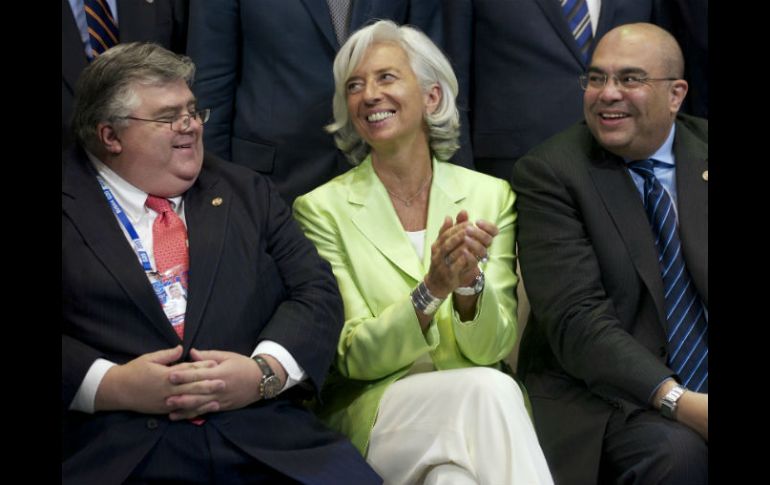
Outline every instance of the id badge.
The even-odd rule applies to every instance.
[[[184,324],[184,319],[186,310],[187,294],[187,289],[184,284],[187,280],[185,276],[172,271],[169,271],[163,274],[155,273],[150,274],[151,281],[153,289],[162,307],[165,314],[170,322],[175,328]]]

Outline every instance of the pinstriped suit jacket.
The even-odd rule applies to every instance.
[[[291,217],[290,211],[267,179],[249,170],[207,155],[197,181],[184,195],[190,254],[190,279],[182,359],[187,361],[190,348],[224,350],[250,355],[259,340],[270,339],[285,347],[308,374],[310,383],[319,390],[330,366],[342,322],[342,305],[332,273]],[[78,148],[67,153],[63,165],[62,196],[62,474],[64,483],[95,484],[121,483],[158,441],[168,427],[186,423],[172,423],[164,416],[125,412],[80,413],[67,410],[90,365],[99,356],[120,364],[146,353],[179,345],[179,340],[168,321],[129,242],[125,238],[98,185],[84,152]],[[212,426],[247,454],[304,483],[379,482],[350,443],[340,435],[324,428],[297,400],[303,390],[295,387],[273,400],[259,402],[238,410],[207,414],[205,426]],[[169,470],[186,464],[168,463]],[[223,200],[218,206],[211,203],[217,196]]]

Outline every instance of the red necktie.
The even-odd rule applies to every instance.
[[[153,223],[153,250],[157,270],[164,282],[170,278],[179,280],[187,288],[187,274],[189,267],[189,258],[186,227],[181,219],[172,209],[168,199],[149,195],[145,205],[159,214]],[[184,322],[174,326],[174,328],[179,337],[183,340]]]
[[[172,209],[168,200],[157,196],[148,195],[146,206],[158,213],[153,225],[153,249],[157,271],[161,274],[161,279],[172,278],[179,278],[183,285],[187,288],[187,274],[189,267],[189,257],[186,228],[182,220]],[[184,330],[184,321],[172,327],[182,341],[183,340]],[[189,421],[199,427],[204,424],[206,419],[199,417]]]

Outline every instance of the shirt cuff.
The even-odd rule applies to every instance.
[[[654,406],[653,399],[659,388],[666,382],[671,379],[673,379],[673,376],[669,376],[665,378],[664,378],[653,390],[648,399],[648,403],[649,403]]]
[[[97,358],[89,369],[78,390],[69,408],[71,411],[79,411],[91,414],[95,413],[95,396],[101,382],[108,370],[117,364],[102,358]]]
[[[263,340],[257,346],[252,354],[252,358],[258,354],[267,354],[273,357],[283,366],[287,373],[287,379],[280,393],[292,387],[298,383],[306,379],[307,375],[288,351],[281,345],[274,341],[268,340]]]

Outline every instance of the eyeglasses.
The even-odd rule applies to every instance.
[[[199,123],[204,124],[209,120],[211,109],[207,108],[208,109],[196,110],[190,110],[189,113],[179,115],[173,118],[147,119],[130,116],[123,117],[120,119],[128,119],[140,121],[161,123],[165,123],[169,124],[172,131],[180,132],[186,130],[190,127],[192,119],[195,118]]]
[[[580,75],[579,80],[580,85],[583,90],[591,89],[600,90],[605,87],[610,77],[614,79],[618,86],[625,91],[635,90],[653,81],[672,81],[680,79],[672,77],[662,78],[651,78],[637,75],[625,74],[620,76],[613,74],[609,76],[605,73],[595,73],[593,72]]]

